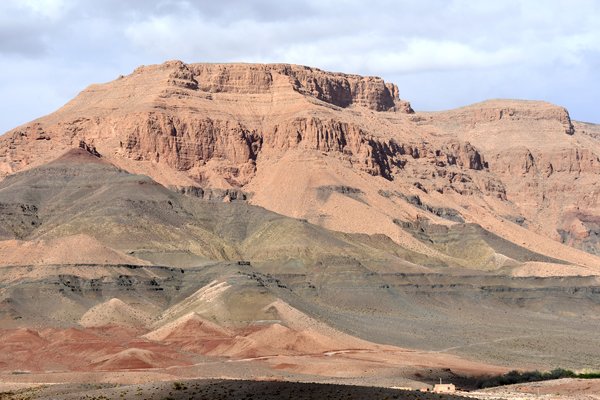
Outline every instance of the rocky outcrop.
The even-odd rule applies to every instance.
[[[325,186],[319,186],[317,189],[317,198],[321,201],[327,201],[333,193],[338,193],[345,196],[366,204],[367,204],[363,198],[364,192],[357,188],[341,185],[327,185]]]
[[[175,67],[174,71],[169,74],[169,78],[168,83],[171,85],[187,89],[197,90],[199,87],[198,81],[196,79],[193,72],[182,62],[175,62]]]
[[[82,140],[79,143],[79,148],[92,155],[96,157],[101,158],[102,157],[100,153],[99,153],[94,145],[91,145]]]
[[[210,93],[255,94],[267,93],[279,90],[281,83],[275,78],[280,75],[286,78],[288,86],[299,93],[342,108],[353,106],[363,107],[376,111],[399,111],[407,113],[414,113],[409,102],[399,99],[399,91],[397,86],[378,77],[367,77],[349,74],[328,72],[305,66],[286,64],[187,64],[180,61],[170,61],[160,65],[143,66],[136,69],[132,75],[151,75],[161,71],[166,71],[166,85]],[[178,93],[185,96],[185,92]]]
[[[568,112],[565,108],[544,102],[528,101],[490,100],[452,111],[452,117],[454,121],[460,121],[462,126],[471,127],[481,124],[508,123],[527,121],[535,122],[538,121],[554,121],[562,126],[565,134],[572,135],[576,132]]]
[[[480,151],[469,143],[455,140],[439,144],[425,142],[415,143],[402,143],[395,139],[384,139],[374,135],[358,124],[332,119],[299,117],[276,125],[268,131],[260,131],[238,122],[191,117],[185,118],[159,111],[155,111],[132,118],[120,119],[112,123],[120,132],[128,132],[120,143],[118,152],[128,158],[138,161],[150,161],[158,164],[163,163],[179,171],[185,171],[201,184],[204,180],[203,168],[215,159],[219,161],[218,169],[214,171],[235,187],[243,186],[251,180],[255,172],[257,159],[263,150],[282,152],[291,149],[304,149],[332,153],[349,162],[355,167],[372,175],[394,180],[396,176],[407,174],[404,170],[407,165],[422,171],[423,177],[440,177],[447,181],[447,187],[464,194],[504,192],[499,182],[491,183],[493,177],[477,178],[483,183],[475,182],[468,170],[481,171],[487,169],[488,165]]]
[[[548,177],[555,173],[585,173],[600,174],[600,157],[593,150],[584,148],[576,147],[553,149],[545,151],[542,153],[535,153],[531,150],[523,146],[508,149],[497,154],[491,163],[491,169],[496,172],[504,174],[515,174],[524,175],[528,174],[537,175],[539,174]]]
[[[457,165],[461,167],[476,170],[481,170],[488,167],[488,165],[479,151],[473,146],[467,142],[462,143],[457,141],[454,141],[442,146],[442,152],[446,157],[448,165]]]
[[[194,186],[172,186],[171,189],[182,194],[210,201],[247,201],[252,195],[239,189],[227,189],[205,188]]]
[[[444,219],[451,221],[463,223],[465,222],[460,213],[460,212],[455,209],[447,207],[438,207],[423,203],[419,195],[406,195],[398,191],[393,191],[379,190],[378,194],[383,197],[388,198],[399,198],[419,208]],[[406,226],[410,226],[410,224]]]
[[[600,255],[600,216],[596,215],[591,215],[584,213],[570,211],[563,215],[561,223],[557,229],[561,242],[588,252],[593,254]]]
[[[413,112],[409,103],[399,99],[398,87],[393,84],[384,82],[381,78],[327,72],[314,68],[302,66],[285,64],[262,65],[254,64],[193,64],[188,67],[193,76],[186,75],[198,82],[198,88],[203,91],[210,92],[242,93],[246,94],[257,93],[264,93],[272,90],[274,83],[273,74],[279,74],[287,77],[294,90],[333,105],[344,108],[355,105],[377,111],[398,110],[409,113]]]
[[[481,152],[469,143],[452,140],[447,142],[437,143],[422,142],[401,144],[392,139],[386,142],[373,140],[369,142],[373,150],[366,153],[370,156],[368,164],[374,175],[380,175],[390,180],[399,179],[415,179],[414,184],[424,191],[434,190],[442,193],[450,191],[464,195],[484,194],[506,200],[506,189],[500,180],[490,174],[474,174],[473,171],[488,171],[488,164]]]
[[[262,144],[262,137],[237,122],[232,121],[214,120],[207,117],[199,119],[193,118],[185,118],[161,112],[150,112],[133,119],[121,120],[118,128],[127,133],[119,145],[119,152],[128,158],[139,161],[144,160],[165,164],[179,171],[192,171],[213,159],[228,161],[224,177],[234,185],[241,186],[248,182],[255,170],[255,161]],[[200,182],[203,176],[195,176]]]

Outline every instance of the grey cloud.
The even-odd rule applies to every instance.
[[[8,1],[0,4],[0,54],[9,54],[28,57],[37,57],[43,55],[47,50],[47,32],[54,30],[54,23],[31,11],[18,6],[18,4]]]
[[[406,0],[299,0],[295,1],[267,0],[78,0],[3,0],[0,7],[0,108],[14,89],[11,80],[19,79],[30,84],[25,90],[32,90],[37,85],[46,87],[44,104],[28,104],[23,93],[18,100],[31,119],[60,106],[88,83],[111,79],[138,66],[176,58],[191,62],[211,61],[290,62],[346,72],[378,75],[399,84],[403,96],[422,109],[449,108],[491,97],[545,98],[567,106],[576,117],[598,120],[593,106],[600,101],[600,84],[596,73],[600,58],[600,2],[592,0],[567,1],[563,0],[534,1]],[[12,114],[0,117],[0,132],[16,124]],[[32,62],[47,71],[49,75],[25,75]]]
[[[187,3],[194,8],[202,15],[206,17],[220,19],[226,22],[248,19],[261,22],[284,21],[317,16],[317,9],[311,2],[305,1],[297,1],[293,2],[287,1],[258,0],[254,1],[240,0],[223,0],[218,2],[197,0],[192,0]]]
[[[44,38],[43,32],[36,31],[33,27],[25,26],[8,26],[4,25],[0,27],[0,54],[10,54],[28,57],[37,57],[41,56],[47,52],[47,44]]]
[[[316,9],[309,1],[298,1],[292,2],[265,0],[223,0],[219,1],[203,0],[106,0],[102,1],[90,0],[81,0],[68,9],[71,16],[82,18],[96,18],[109,19],[113,21],[123,21],[130,20],[137,21],[155,17],[177,16],[184,19],[192,15],[199,15],[212,20],[227,23],[242,20],[251,20],[265,22],[304,18],[316,15]]]

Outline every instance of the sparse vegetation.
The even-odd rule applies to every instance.
[[[477,383],[477,388],[484,388],[530,382],[534,382],[552,380],[564,378],[597,379],[600,378],[600,372],[580,373],[575,373],[574,371],[560,368],[558,368],[548,372],[532,371],[526,371],[522,372],[514,370],[502,375],[488,378],[481,380]]]
[[[176,390],[180,391],[181,390],[187,390],[187,386],[180,382],[173,382],[173,389]]]
[[[583,373],[577,374],[577,378],[584,379],[600,379],[600,372],[590,372],[588,373]]]

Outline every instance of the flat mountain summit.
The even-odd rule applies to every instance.
[[[92,85],[59,110],[0,135],[0,377],[10,377],[21,370],[43,375],[56,370],[72,382],[81,371],[96,379],[135,379],[140,382],[181,377],[267,377],[394,386],[419,386],[439,379],[502,373],[515,368],[593,368],[599,356],[598,322],[600,283],[600,126],[571,120],[565,108],[540,101],[490,100],[451,111],[415,112],[398,87],[379,78],[328,72],[314,68],[284,64],[189,64],[171,60],[161,65],[145,66],[105,84]]]

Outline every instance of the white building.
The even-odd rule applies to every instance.
[[[437,393],[453,393],[457,390],[454,384],[435,384],[433,388],[432,392]]]

